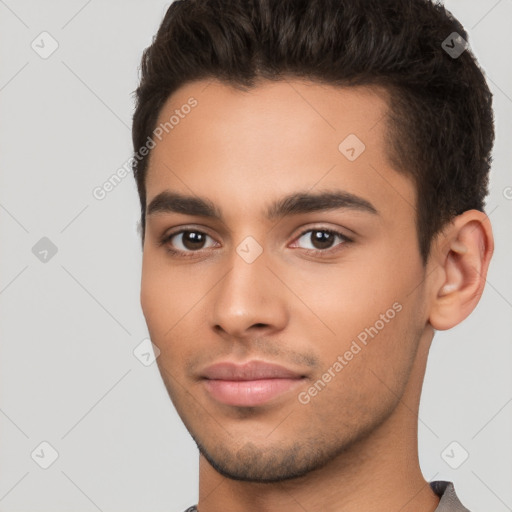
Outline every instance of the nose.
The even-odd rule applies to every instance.
[[[268,267],[269,262],[264,252],[254,261],[250,263],[246,261],[234,251],[233,256],[230,260],[230,269],[215,287],[215,291],[212,295],[212,324],[214,329],[220,332],[239,339],[249,336],[267,334],[284,329],[288,320],[288,310],[286,302],[286,288],[275,275]]]

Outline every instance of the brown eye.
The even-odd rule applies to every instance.
[[[182,233],[182,245],[187,249],[192,250],[202,249],[205,242],[206,235],[203,233],[191,231],[186,231]]]
[[[315,249],[327,249],[331,247],[335,239],[335,235],[329,232],[315,230],[311,232],[310,239]]]
[[[210,236],[200,231],[194,230],[183,230],[166,236],[163,242],[168,245],[172,245],[172,251],[185,253],[198,251],[205,248],[205,243]]]
[[[343,244],[351,240],[339,232],[327,229],[310,229],[301,234],[297,241],[303,240],[303,244],[306,244],[305,249],[313,251],[326,252],[334,246]],[[336,239],[339,239],[341,243],[335,244]],[[307,246],[308,242],[310,246]]]

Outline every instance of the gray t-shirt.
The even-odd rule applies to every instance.
[[[433,491],[441,498],[438,506],[434,512],[471,512],[462,505],[455,492],[454,487],[452,482],[442,481],[434,481],[429,483]],[[199,512],[196,505],[188,508],[185,512]]]

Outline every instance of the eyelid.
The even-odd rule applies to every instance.
[[[345,234],[345,231],[351,231],[349,230],[342,230],[342,228],[334,227],[330,227],[324,224],[320,224],[316,225],[305,227],[298,235],[296,235],[294,239],[300,238],[305,234],[311,231],[324,231],[333,233],[342,237],[345,239],[352,241],[352,235]]]

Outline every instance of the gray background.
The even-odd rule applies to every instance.
[[[92,189],[103,184],[131,156],[131,116],[141,54],[155,32],[170,2],[159,1],[83,0],[54,1],[0,0],[0,148],[1,182],[0,187],[1,259],[0,288],[1,328],[0,387],[0,511],[180,511],[197,501],[198,457],[196,448],[175,412],[163,386],[155,364],[146,367],[132,352],[148,335],[139,303],[141,248],[136,228],[140,206],[131,173],[102,201],[93,198]],[[452,480],[463,503],[473,511],[512,511],[512,275],[510,270],[512,203],[511,147],[512,123],[511,21],[512,0],[450,0],[445,3],[469,31],[470,45],[483,66],[494,94],[497,136],[487,210],[494,229],[496,248],[483,298],[470,318],[452,330],[437,333],[431,350],[420,410],[419,435],[420,463],[426,480]],[[34,40],[39,52],[51,50],[51,36],[38,36],[46,30],[60,46],[45,59],[30,46]],[[43,253],[45,236],[58,248],[55,255]],[[47,470],[40,466],[52,462],[52,450],[41,442],[48,442],[59,456]]]

